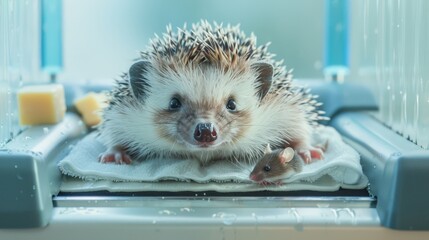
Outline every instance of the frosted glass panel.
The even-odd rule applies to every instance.
[[[378,118],[410,140],[427,149],[429,145],[429,26],[429,1],[423,0],[412,0],[408,1],[394,0],[377,1],[366,0],[364,1],[353,1],[353,22],[353,32],[355,41],[353,47],[352,53],[357,60],[356,65],[357,70],[353,79],[361,81],[373,90],[379,102],[380,108]]]
[[[26,82],[40,81],[38,54],[39,49],[38,44],[39,35],[38,14],[39,8],[38,1],[25,1],[3,0],[0,3],[0,147],[9,139],[18,132],[16,102],[15,92],[18,87]]]

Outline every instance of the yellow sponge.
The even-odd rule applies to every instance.
[[[20,124],[23,125],[52,124],[56,123],[62,120],[66,111],[65,99],[63,86],[60,84],[49,84],[45,85],[25,86],[18,90],[17,94],[18,100],[19,116]]]
[[[102,93],[97,93],[91,92],[89,93],[83,97],[78,99],[74,104],[77,109],[82,116],[85,123],[89,126],[93,126],[98,124],[102,121],[101,114],[102,109],[107,106],[107,99],[106,95]]]

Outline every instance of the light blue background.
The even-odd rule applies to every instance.
[[[246,34],[255,33],[259,44],[272,42],[269,50],[277,55],[277,59],[284,59],[288,68],[294,68],[295,77],[304,78],[322,77],[323,58],[324,0],[271,0],[257,1],[235,0],[129,0],[64,0],[64,72],[59,77],[63,79],[102,78],[113,78],[117,76],[128,68],[133,58],[138,57],[138,51],[144,49],[155,32],[159,34],[165,31],[165,26],[170,23],[175,27],[181,27],[185,22],[190,23],[205,19],[212,21],[235,24],[240,23]]]

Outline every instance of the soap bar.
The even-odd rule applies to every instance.
[[[17,93],[18,100],[19,118],[21,126],[22,125],[55,124],[61,121],[64,117],[66,110],[64,88],[61,84],[48,84],[46,85],[35,85],[22,87]]]
[[[91,92],[89,93],[83,97],[76,100],[74,105],[83,118],[83,121],[89,126],[93,126],[98,124],[102,121],[101,112],[103,108],[107,106],[107,99],[106,95],[102,93],[97,93]]]

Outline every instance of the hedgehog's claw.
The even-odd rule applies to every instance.
[[[324,159],[324,154],[322,148],[316,147],[311,147],[307,148],[302,148],[297,150],[298,155],[303,159],[306,164],[312,163],[313,159],[319,159],[321,160]]]
[[[274,183],[264,180],[259,182],[258,183],[258,184],[265,187],[270,185]]]
[[[273,186],[283,186],[283,182],[279,180],[280,181],[270,182],[272,181],[263,180],[257,183],[259,184],[259,185],[264,187]]]
[[[309,150],[307,149],[299,149],[297,152],[299,156],[303,159],[306,164],[310,163],[312,161],[311,156],[311,154]]]
[[[105,152],[100,154],[98,158],[100,163],[114,163],[122,165],[123,164],[130,164],[133,162],[132,161],[128,154],[123,150],[121,150],[117,148],[110,148]]]
[[[324,158],[324,151],[323,149],[318,147],[314,147],[309,150],[310,152],[311,157],[317,159],[323,160]]]

